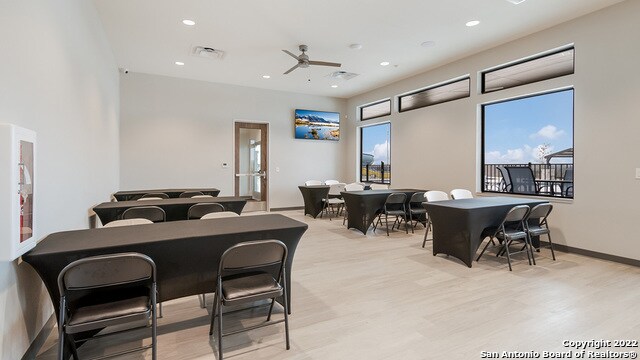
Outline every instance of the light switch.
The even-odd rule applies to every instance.
[[[227,168],[229,167],[228,163],[224,162],[221,164],[222,168]]]
[[[280,172],[280,168],[278,167],[276,167],[275,170],[278,174]],[[640,170],[639,168],[638,170]]]
[[[636,179],[640,179],[640,168],[636,168]]]

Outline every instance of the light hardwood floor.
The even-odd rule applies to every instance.
[[[281,213],[310,224],[296,251],[292,273],[291,350],[285,350],[283,324],[223,338],[225,358],[238,360],[257,359],[481,359],[481,351],[569,351],[562,344],[563,340],[618,339],[640,339],[640,268],[559,252],[554,263],[547,248],[536,254],[538,266],[528,266],[524,253],[514,256],[513,271],[509,273],[505,258],[496,258],[493,251],[469,268],[454,257],[433,256],[430,242],[421,249],[424,230],[421,225],[414,235],[396,230],[388,238],[380,228],[374,235],[371,230],[366,236],[342,226],[342,219],[315,219],[303,216],[301,211],[287,211]],[[164,318],[159,319],[158,359],[215,359],[217,352],[216,338],[207,336],[213,296],[209,295],[207,309],[200,309],[197,297],[184,298],[164,303]],[[112,339],[103,339],[84,345],[79,353],[91,356],[149,342],[146,329]],[[263,307],[224,317],[226,329],[263,321],[267,308]],[[37,359],[55,359],[57,332],[55,328]],[[150,351],[128,355],[122,359],[150,359]],[[610,348],[605,351],[640,350]],[[275,319],[280,319],[282,312],[279,307]]]

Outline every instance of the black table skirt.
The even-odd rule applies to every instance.
[[[181,221],[174,222],[60,232],[51,234],[38,243],[36,247],[21,257],[34,268],[44,282],[56,310],[58,312],[59,293],[57,285],[57,276],[64,267],[73,261],[90,256],[127,252],[137,252],[147,255],[153,259],[157,267],[158,302],[199,294],[214,292],[219,260],[223,252],[231,246],[240,242],[255,240],[276,239],[284,242],[289,250],[286,265],[289,301],[291,297],[291,272],[293,259],[298,244],[308,225],[279,214],[267,214],[232,218]]]
[[[314,219],[318,216],[322,210],[323,206],[323,202],[322,199],[327,198],[330,186],[326,185],[318,185],[314,186],[298,186],[300,190],[303,197],[305,210],[305,215],[310,214]]]
[[[100,219],[103,225],[115,220],[119,219],[124,211],[129,208],[143,206],[157,206],[162,208],[166,214],[166,221],[175,221],[187,219],[188,210],[192,205],[200,203],[219,203],[224,206],[225,210],[234,212],[240,214],[246,204],[246,199],[238,197],[216,197],[212,198],[177,198],[157,200],[131,201],[106,202],[100,204],[92,209]]]
[[[220,189],[210,188],[187,188],[183,189],[159,189],[141,190],[119,191],[113,194],[113,197],[118,201],[125,201],[136,200],[148,193],[163,193],[167,194],[171,198],[178,198],[181,193],[188,191],[200,191],[205,195],[218,196],[220,192]]]
[[[463,261],[467,266],[471,268],[477,250],[482,242],[482,233],[485,228],[498,226],[511,208],[517,205],[527,205],[531,207],[549,201],[522,198],[502,197],[482,197],[478,198],[453,200],[423,203],[432,222],[433,228],[433,256],[440,253],[453,256]],[[534,239],[534,245],[539,247],[538,239]]]
[[[377,214],[383,209],[385,201],[389,194],[398,192],[407,194],[407,210],[409,205],[409,201],[412,195],[416,192],[422,192],[426,190],[408,189],[389,189],[387,190],[370,190],[343,192],[341,194],[344,200],[348,215],[348,228],[355,228],[365,234],[373,222]]]

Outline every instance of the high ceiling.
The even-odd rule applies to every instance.
[[[507,0],[319,0],[94,0],[119,67],[137,72],[309,94],[347,98],[563,22],[617,3],[623,0],[528,0],[516,5]],[[296,60],[281,51],[285,49],[297,55],[299,44],[309,45],[308,54],[311,60],[343,63],[341,68],[317,66],[296,70],[286,76],[282,74],[296,64]],[[222,59],[203,58],[192,55],[193,46],[203,46],[225,51]],[[329,78],[329,74],[338,70],[360,74],[349,80]],[[464,26],[469,20],[479,20],[480,24],[473,27]],[[183,25],[182,19],[191,19],[197,23],[193,26]],[[361,49],[351,49],[350,44],[361,44]],[[387,67],[379,64],[385,61],[390,63]],[[428,47],[424,42],[435,42]]]

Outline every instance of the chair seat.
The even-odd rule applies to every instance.
[[[403,210],[387,210],[386,213],[387,215],[398,216],[403,216],[405,215],[405,211]]]
[[[344,200],[343,199],[335,198],[330,198],[328,199],[323,199],[323,201],[328,203],[329,204],[344,204]]]
[[[527,238],[527,234],[525,231],[519,230],[511,230],[507,229],[505,233],[498,233],[496,236],[497,238],[502,240],[505,239],[510,240],[523,239]]]
[[[533,226],[529,225],[529,232],[530,236],[538,236],[546,234],[549,234],[549,229],[548,229],[544,227],[537,226]]]
[[[241,302],[250,302],[262,299],[271,298],[282,295],[282,286],[274,279],[272,275],[265,273],[251,275],[238,277],[227,280],[223,280],[222,285],[222,299],[225,304],[232,302],[236,303]]]
[[[410,214],[424,214],[426,213],[426,209],[424,208],[411,208],[408,210],[412,213]]]
[[[71,334],[75,333],[133,321],[148,319],[151,310],[149,297],[145,296],[139,296],[134,298],[121,300],[108,303],[92,305],[77,308],[72,314],[65,328],[67,333]]]

